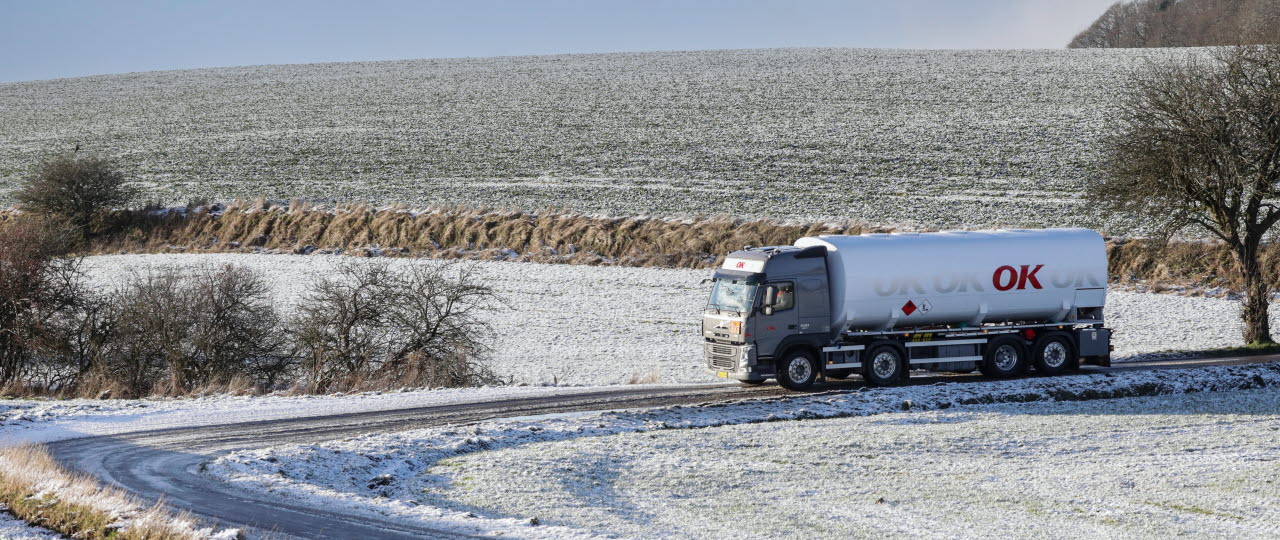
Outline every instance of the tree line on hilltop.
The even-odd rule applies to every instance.
[[[1088,28],[1077,35],[1069,44],[1068,48],[1125,48],[1218,46],[1280,43],[1280,2],[1273,0],[1128,0],[1115,3]]]

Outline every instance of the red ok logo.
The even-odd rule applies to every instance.
[[[1029,283],[1033,289],[1043,289],[1035,274],[1042,269],[1044,265],[1037,265],[1033,268],[1028,265],[1021,265],[1020,270],[1008,265],[999,267],[994,273],[992,281],[995,288],[1000,291],[1006,291],[1015,288],[1019,290],[1026,289]]]

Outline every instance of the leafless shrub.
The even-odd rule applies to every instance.
[[[453,387],[492,383],[497,379],[481,362],[493,330],[478,315],[495,304],[497,297],[492,287],[482,282],[475,266],[452,262],[411,265],[403,271],[393,271],[384,264],[361,264],[353,262],[342,266],[335,277],[324,279],[313,286],[293,324],[301,356],[305,387],[311,392],[416,386]]]
[[[75,277],[79,271],[76,261],[60,257],[69,240],[68,230],[47,221],[36,219],[11,220],[0,225],[0,385],[7,384],[28,373],[32,366],[32,361],[53,339],[54,330],[59,319],[75,309],[79,301]]]
[[[262,377],[264,383],[273,385],[288,363],[287,343],[277,313],[270,302],[267,283],[249,269],[228,265],[185,275],[174,269],[161,269],[131,277],[112,297],[113,339],[99,366],[101,379],[121,385],[129,394],[138,395],[152,391],[172,395],[185,394],[209,385],[224,385],[236,377],[252,374]]]

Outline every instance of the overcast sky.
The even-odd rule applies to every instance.
[[[239,65],[417,58],[595,52],[819,46],[898,48],[1061,48],[1114,0],[602,0],[457,0],[453,1],[373,0],[352,1],[306,0],[140,1],[135,0],[0,0],[0,82],[139,71]]]

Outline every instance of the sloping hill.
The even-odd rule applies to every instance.
[[[1280,43],[1280,2],[1273,0],[1128,0],[1115,3],[1087,29],[1075,37],[1068,46],[1073,48],[1096,47],[1188,47],[1272,43]]]
[[[144,180],[154,197],[170,204],[196,199],[265,198],[481,205],[535,209],[554,207],[601,214],[674,216],[705,214],[812,219],[853,218],[881,225],[1098,225],[1077,198],[1082,179],[1089,177],[1119,75],[1151,51],[906,51],[830,49],[778,49],[727,51],[582,55],[261,66],[126,74],[0,85],[0,202],[44,152],[75,147],[116,157]]]

